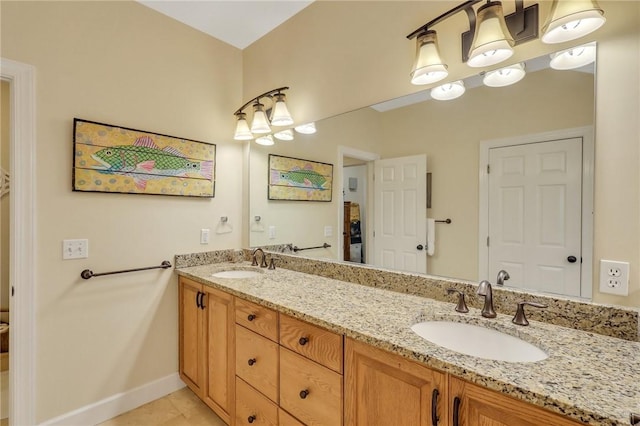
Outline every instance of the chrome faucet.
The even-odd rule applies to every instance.
[[[507,271],[503,270],[500,270],[498,273],[496,283],[496,285],[503,286],[505,281],[510,279],[510,276]]]
[[[268,266],[266,260],[266,256],[262,248],[257,248],[253,251],[252,256],[252,266],[258,266],[257,257],[257,253],[260,252],[261,254],[261,260],[260,267],[264,268]]]
[[[483,307],[481,313],[482,316],[486,318],[495,318],[497,315],[494,309],[493,303],[492,288],[490,282],[486,280],[482,280],[479,284],[477,291],[477,294],[485,298]]]

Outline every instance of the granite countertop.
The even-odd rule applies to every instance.
[[[385,290],[283,269],[269,270],[251,267],[249,263],[215,263],[176,269],[178,274],[287,314],[392,352],[469,381],[512,396],[588,424],[599,425],[629,425],[630,412],[640,413],[640,342],[634,342],[534,321],[527,327],[512,325],[510,316],[500,314],[494,319],[483,318],[478,309],[471,308],[468,314],[454,312],[455,302],[445,303],[422,297]],[[416,335],[410,328],[415,323],[428,320],[449,320],[486,326],[511,334],[536,345],[549,354],[547,359],[532,363],[515,363],[482,359],[458,353],[436,345]],[[248,268],[261,271],[260,277],[239,279],[213,278],[212,273],[223,270]]]

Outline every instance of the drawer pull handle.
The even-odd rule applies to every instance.
[[[309,395],[309,391],[305,389],[305,390],[300,391],[299,395],[301,399],[307,399],[305,398]]]
[[[248,364],[249,366],[253,366],[256,362],[256,359],[254,358],[252,358],[248,360]]]
[[[256,316],[255,314],[249,314],[247,318],[249,320],[247,321],[251,321],[255,320]]]
[[[307,337],[301,337],[299,340],[299,344],[302,346],[306,345],[309,342],[309,338]]]
[[[256,416],[254,415],[250,415],[252,416],[249,416],[247,420],[250,424],[254,422],[256,420]]]

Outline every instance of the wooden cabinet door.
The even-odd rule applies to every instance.
[[[204,335],[202,316],[204,311],[200,307],[200,302],[202,285],[193,281],[184,278],[180,278],[179,289],[179,370],[181,379],[200,397],[202,397],[203,391],[203,383],[205,379],[205,369],[202,344]]]
[[[234,346],[232,337],[234,330],[234,310],[233,297],[229,294],[203,285],[204,298],[202,296],[202,304],[204,308],[205,344],[203,345],[207,378],[202,397],[205,402],[227,423],[229,423],[232,404],[234,400],[235,370]]]
[[[464,381],[450,376],[449,381],[449,402],[451,409],[451,425],[456,426],[574,426],[581,424],[569,419],[524,402],[494,391]]]
[[[347,338],[345,360],[345,424],[349,426],[387,426],[391,425],[414,426],[448,426],[447,400],[446,375],[395,355]]]

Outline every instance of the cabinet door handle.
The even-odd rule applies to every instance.
[[[459,413],[461,401],[459,397],[455,397],[454,399],[453,408],[453,426],[459,426]]]
[[[257,419],[255,415],[250,415],[247,420],[250,424],[254,422]]]
[[[307,337],[301,337],[298,342],[301,346],[302,346],[306,345],[309,341],[309,338]]]
[[[201,308],[200,299],[202,292],[198,291],[195,298],[197,308]]]
[[[305,390],[300,391],[299,395],[301,399],[306,399],[306,398],[309,394],[309,392],[306,388]]]
[[[252,358],[248,360],[248,364],[249,366],[253,366],[256,362],[256,359],[254,358]]]
[[[438,389],[434,389],[432,393],[431,412],[431,414],[432,426],[437,426],[438,422],[437,409],[437,404],[439,393]]]
[[[202,292],[201,291],[200,304],[200,308],[204,310],[206,307],[204,303],[204,298],[206,295],[206,293]]]
[[[251,321],[255,320],[256,316],[255,314],[249,314],[247,318],[247,320],[251,322]]]

